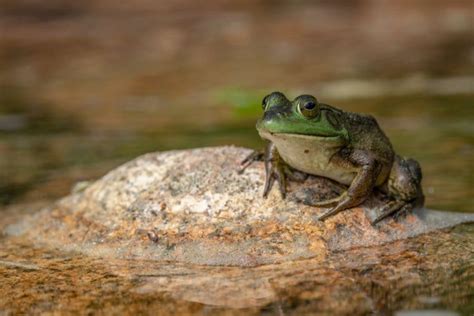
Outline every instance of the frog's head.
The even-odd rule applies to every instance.
[[[327,115],[323,115],[322,106],[314,96],[308,95],[300,95],[292,101],[288,100],[285,95],[280,92],[273,92],[265,97],[262,102],[262,107],[264,111],[263,117],[257,123],[257,129],[260,134],[294,134],[311,136],[328,137],[344,136],[347,132],[338,124],[329,121]]]

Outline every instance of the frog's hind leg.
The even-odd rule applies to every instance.
[[[395,201],[390,201],[386,206],[381,209],[380,214],[370,223],[374,226],[375,225],[386,218],[394,214],[401,214],[407,212],[415,207],[415,203],[411,202],[407,202],[400,200],[393,200]]]
[[[322,207],[335,205],[333,207],[319,216],[319,220],[323,221],[329,217],[347,209],[357,206],[364,202],[371,193],[375,185],[378,176],[381,170],[379,163],[370,155],[363,151],[355,150],[350,153],[350,156],[345,158],[353,164],[359,167],[358,171],[347,191],[337,198],[317,203]],[[342,163],[345,163],[343,159]]]
[[[392,200],[386,206],[382,208],[377,218],[372,221],[372,226],[392,215],[398,215],[406,213],[418,207],[423,206],[424,201],[424,197],[421,186],[422,173],[418,162],[412,159],[404,159],[396,155],[387,184],[386,190],[389,196]]]

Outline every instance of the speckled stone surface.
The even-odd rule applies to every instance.
[[[242,174],[238,173],[240,163],[251,151],[245,148],[229,147],[217,147],[146,154],[117,168],[88,186],[80,185],[70,195],[17,223],[9,226],[5,231],[10,235],[21,235],[32,240],[38,245],[77,251],[95,256],[118,258],[184,262],[211,265],[253,266],[306,258],[325,258],[329,252],[383,244],[473,220],[474,214],[450,214],[423,209],[398,220],[389,219],[373,227],[370,222],[384,202],[382,197],[373,197],[361,207],[343,212],[323,222],[316,219],[321,210],[304,204],[303,201],[326,199],[339,195],[345,188],[327,179],[311,177],[303,183],[290,183],[287,200],[282,200],[275,186],[267,199],[261,198],[264,176],[263,162],[256,162]]]

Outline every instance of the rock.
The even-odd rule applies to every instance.
[[[211,265],[252,266],[313,257],[323,260],[329,252],[378,245],[414,236],[469,221],[474,221],[474,214],[460,214],[423,210],[419,210],[398,220],[388,219],[373,227],[370,222],[384,202],[384,197],[374,197],[361,207],[345,211],[323,222],[316,219],[323,210],[305,205],[301,202],[336,197],[344,188],[328,179],[310,177],[303,183],[290,183],[288,197],[282,201],[276,186],[267,199],[261,198],[265,170],[262,163],[256,162],[242,174],[238,173],[240,163],[252,150],[234,147],[217,147],[146,154],[117,168],[101,178],[18,223],[9,226],[5,232],[11,235],[21,235],[40,245],[81,252],[96,256],[120,258],[182,262]]]

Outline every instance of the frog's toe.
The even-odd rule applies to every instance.
[[[266,198],[274,184],[275,180],[278,182],[279,190],[282,197],[284,200],[286,197],[286,179],[285,174],[283,170],[277,166],[269,166],[270,170],[271,171],[267,172],[264,189],[263,193],[263,197]]]
[[[317,219],[320,221],[323,221],[332,216],[336,214],[335,209],[336,208],[333,208],[329,210],[320,215]]]
[[[342,194],[341,196],[331,199],[326,200],[313,203],[311,203],[311,206],[322,208],[332,207],[338,204],[340,201],[342,197]]]
[[[284,172],[281,168],[276,168],[276,169],[274,173],[274,178],[277,180],[280,193],[282,198],[285,199],[286,197],[286,176]]]
[[[270,191],[273,186],[275,179],[275,177],[269,177],[271,178],[266,181],[265,186],[263,192],[263,196],[264,198],[268,197],[268,195]],[[286,186],[284,178],[277,177],[277,178],[279,185],[279,190],[282,198],[285,199],[286,197]]]
[[[264,153],[261,151],[254,151],[242,160],[240,164],[241,166],[239,170],[238,169],[238,174],[242,174],[246,169],[256,161],[263,161],[264,159]]]
[[[356,206],[361,204],[365,199],[365,198],[361,196],[357,197],[352,196],[349,192],[345,192],[338,198],[337,199],[337,205],[332,208],[321,215],[317,218],[321,221],[323,221],[329,217],[335,215],[340,212]]]
[[[278,179],[279,185],[279,189],[282,199],[285,199],[286,197],[286,185],[285,180]]]
[[[370,223],[374,226],[375,225],[381,221],[392,215],[395,217],[401,216],[401,215],[406,213],[415,207],[414,203],[412,202],[408,202],[401,200],[396,200],[388,203],[385,207],[381,209],[380,214]]]
[[[345,193],[340,196],[334,199],[326,201],[336,205],[330,209],[319,216],[318,219],[319,221],[323,221],[328,218],[348,208],[346,205],[350,200],[346,193]]]

